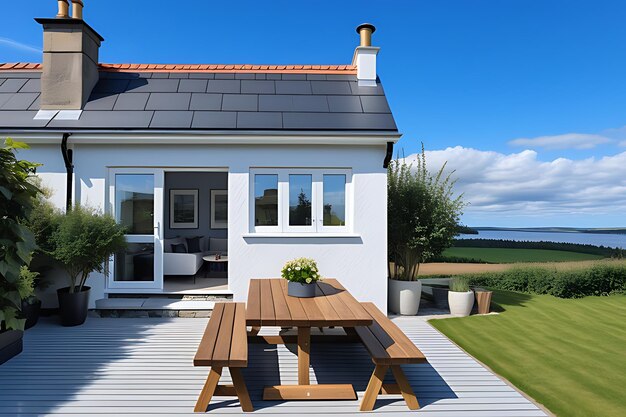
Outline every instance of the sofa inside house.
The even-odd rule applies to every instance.
[[[218,254],[227,255],[228,239],[202,236],[190,238],[179,237],[168,239],[164,239],[164,253],[163,261],[164,275],[193,276],[202,268],[204,256]]]

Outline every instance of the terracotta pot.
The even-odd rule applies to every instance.
[[[82,325],[85,321],[87,316],[90,291],[90,287],[84,286],[83,291],[71,293],[69,291],[69,287],[62,288],[57,290],[57,294],[59,303],[61,322],[62,326],[73,326]]]
[[[450,309],[450,314],[457,317],[465,317],[470,315],[474,302],[474,291],[462,292],[449,291],[448,296],[448,301]]]
[[[389,279],[388,298],[389,310],[397,314],[404,315],[415,315],[418,313],[422,289],[422,285],[421,281],[405,281]]]
[[[291,296],[301,298],[310,298],[315,296],[316,287],[315,283],[306,284],[306,283],[293,282],[289,281],[288,284],[288,295]]]
[[[476,288],[475,291],[477,307],[478,314],[488,314],[490,311],[490,307],[492,295],[492,291],[484,290],[485,289]]]

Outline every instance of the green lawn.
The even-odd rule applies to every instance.
[[[475,259],[490,263],[508,263],[531,262],[559,262],[572,261],[595,260],[602,259],[602,256],[576,252],[554,250],[536,249],[489,248],[457,247],[452,247],[444,251],[443,255],[446,257],[451,257]]]
[[[429,322],[467,351],[559,416],[572,417],[626,417],[626,296],[590,297],[579,299],[559,299],[551,296],[533,295],[496,291],[493,299],[505,310],[498,315],[478,316],[437,320]]]

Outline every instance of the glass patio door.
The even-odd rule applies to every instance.
[[[135,168],[137,169],[111,169],[109,179],[109,191],[110,207],[117,222],[126,228],[126,238],[128,245],[126,249],[114,255],[110,265],[110,272],[108,280],[108,288],[117,289],[162,289],[163,283],[163,250],[162,246],[163,200],[164,175],[162,170]]]

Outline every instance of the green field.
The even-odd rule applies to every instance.
[[[480,260],[487,263],[508,263],[531,262],[563,262],[574,261],[595,260],[602,259],[602,256],[576,252],[554,250],[536,249],[489,248],[457,247],[452,247],[444,251],[443,256],[453,258],[460,258]]]
[[[559,416],[576,417],[611,417],[626,416],[626,308],[626,296],[590,297],[579,299],[561,299],[545,295],[529,295],[499,291],[494,291],[494,300],[503,310],[498,315],[476,316],[429,321],[432,325],[441,331],[469,353],[484,363]]]

